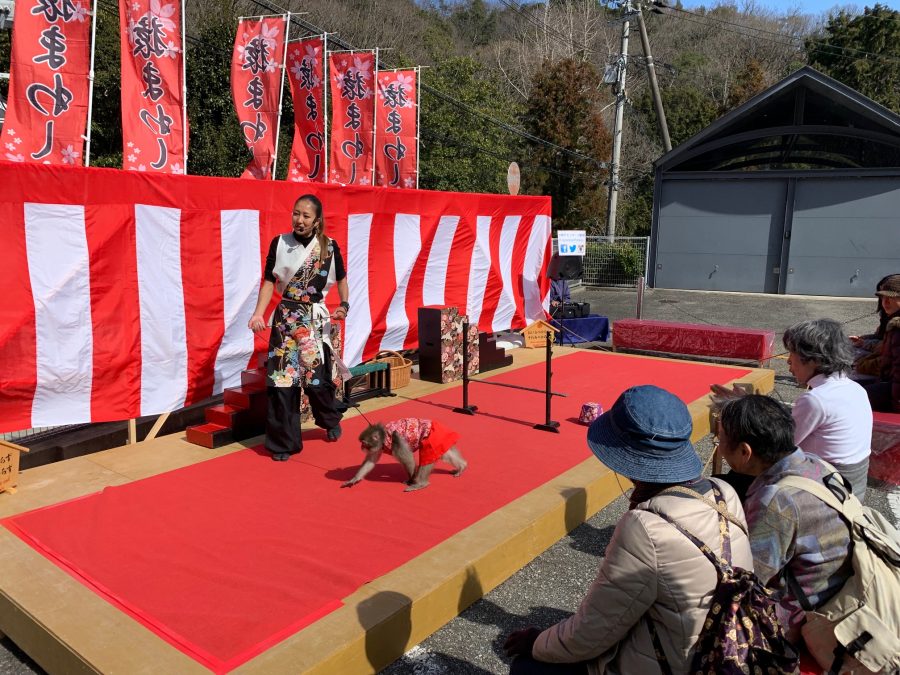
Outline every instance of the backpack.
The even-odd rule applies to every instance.
[[[806,613],[806,623],[800,628],[808,650],[820,666],[831,675],[842,673],[895,673],[900,671],[900,534],[880,513],[862,505],[850,492],[840,474],[836,472],[825,477],[824,484],[797,476],[782,477],[777,484],[802,490],[812,494],[840,513],[850,530],[851,545],[850,550],[853,574],[836,594],[817,608],[812,607],[793,574],[785,574],[786,582]]]
[[[675,492],[688,494],[713,506],[719,513],[722,558],[718,557],[706,544],[665,514],[654,510],[650,510],[671,524],[694,544],[715,567],[718,576],[709,611],[697,641],[689,671],[693,675],[733,675],[758,672],[774,675],[798,673],[799,658],[797,652],[784,635],[783,629],[776,616],[776,601],[774,592],[763,585],[753,572],[732,565],[728,520],[737,525],[746,533],[746,526],[728,511],[719,488],[713,483],[715,503],[685,488],[675,487],[664,490],[659,494]],[[649,621],[651,639],[663,675],[672,674],[653,624]]]

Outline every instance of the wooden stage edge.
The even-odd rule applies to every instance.
[[[493,513],[406,564],[365,585],[343,600],[345,605],[232,671],[239,674],[310,673],[317,675],[374,672],[390,664],[620,495],[615,475],[591,458]],[[52,675],[91,673],[209,673],[207,669],[98,596],[0,526],[0,630]],[[17,494],[0,494],[0,518],[74,498],[251,447],[261,442],[261,437],[212,451],[189,444],[181,433],[23,471]],[[365,413],[461,384],[438,385],[414,380],[394,398],[370,399],[362,404]],[[694,423],[694,441],[710,432],[709,396],[705,396],[689,404]],[[753,368],[750,374],[738,380],[765,394],[774,387],[774,371]],[[512,366],[489,373],[493,375],[543,361],[544,349],[516,349]],[[555,357],[580,350],[573,348],[554,348]],[[624,358],[646,359],[650,357],[618,354]]]

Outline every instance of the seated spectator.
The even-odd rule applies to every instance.
[[[555,317],[563,304],[570,301],[571,297],[569,285],[565,279],[553,279],[550,285],[550,314]]]
[[[611,409],[592,423],[587,438],[589,447],[603,464],[634,482],[629,511],[618,521],[598,574],[575,615],[542,631],[533,627],[509,635],[505,646],[508,655],[515,656],[510,673],[632,673],[644,675],[662,672],[649,633],[651,621],[672,673],[685,673],[711,605],[712,594],[717,585],[717,573],[698,547],[658,514],[662,512],[691,532],[719,556],[723,555],[719,513],[698,497],[722,499],[732,518],[743,525],[744,515],[736,493],[722,481],[702,478],[702,465],[691,443],[692,419],[685,404],[671,393],[651,385],[630,388],[621,395]],[[727,528],[733,565],[751,570],[752,560],[748,537],[731,522]]]
[[[860,336],[849,336],[855,350],[854,361],[850,378],[860,382],[870,382],[879,378],[881,370],[880,355],[887,322],[889,317],[882,304],[881,299],[877,292],[883,290],[883,286],[889,275],[880,280],[876,286],[876,296],[878,300],[877,312],[879,319],[879,324],[874,333]]]
[[[783,344],[788,350],[788,367],[802,388],[809,385],[810,389],[795,401],[792,412],[794,424],[794,445],[831,463],[850,483],[854,495],[862,502],[865,498],[872,431],[872,413],[865,390],[847,376],[852,362],[852,352],[849,340],[838,323],[830,319],[821,319],[801,322],[788,328],[783,335]],[[731,397],[745,393],[715,385],[712,390],[717,394]]]
[[[880,355],[880,374],[879,381],[865,385],[873,411],[900,413],[900,273],[888,277],[883,281],[881,290],[875,293],[880,297],[881,306],[887,317]]]
[[[782,476],[801,476],[821,482],[834,471],[817,457],[794,446],[794,420],[783,405],[766,396],[750,395],[724,403],[718,423],[719,450],[730,466],[739,472],[755,477],[748,490],[744,504],[757,577],[777,592],[779,601],[777,612],[789,640],[798,645],[805,613],[793,589],[799,588],[815,609],[836,594],[853,572],[849,554],[850,537],[848,527],[836,511],[814,496],[802,490],[777,485]]]

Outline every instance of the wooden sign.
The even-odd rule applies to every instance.
[[[28,452],[28,448],[5,441],[0,441],[0,493],[4,492],[15,493],[15,487],[18,481],[20,452]]]
[[[542,347],[546,347],[548,331],[551,335],[560,331],[548,322],[542,320],[538,320],[518,332],[524,336],[525,346],[529,348]]]
[[[509,194],[513,196],[517,195],[519,193],[520,185],[520,170],[518,165],[515,161],[509,165],[507,179]]]

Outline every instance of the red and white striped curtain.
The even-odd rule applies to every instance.
[[[10,83],[7,109],[3,126],[0,159],[16,162],[30,162],[82,167],[89,100],[90,39],[92,22],[88,2],[27,2],[20,0],[17,4],[13,27]]]
[[[119,0],[121,59],[121,97],[123,152],[123,169],[180,174],[186,172],[187,132],[186,127],[183,28],[180,1],[174,0]]]
[[[0,268],[0,286],[4,293],[0,319],[0,433],[37,426],[125,419],[179,409],[240,383],[240,373],[267,344],[246,328],[256,300],[270,238],[290,229],[290,213],[299,188],[292,183],[76,169],[0,162]],[[351,366],[383,349],[414,348],[417,344],[417,309],[427,305],[455,305],[484,331],[514,330],[544,316],[549,285],[545,277],[550,241],[550,198],[314,186],[324,204],[327,233],[340,244],[346,259],[351,309],[346,322],[344,358]],[[333,291],[326,300],[333,308],[339,300]]]
[[[380,186],[404,188],[416,188],[418,184],[418,131],[417,127],[418,117],[417,70],[379,71],[376,104],[376,150],[375,154],[376,184]]]
[[[232,59],[231,82],[233,99],[244,140],[254,157],[243,173],[242,178],[271,179],[275,157],[280,98],[287,22],[287,15],[254,19],[241,19],[238,24]]]
[[[326,182],[326,149],[324,69],[324,40],[321,36],[288,43],[287,64],[295,117],[293,142],[287,180],[295,182]]]
[[[332,107],[329,181],[345,185],[372,185],[374,169],[375,79],[375,51],[329,53],[329,71]]]

